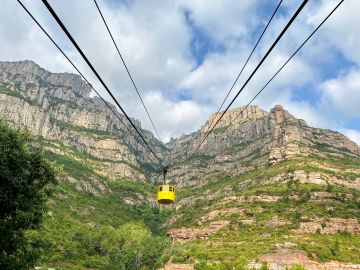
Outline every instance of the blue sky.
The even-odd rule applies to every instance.
[[[171,1],[149,0],[98,0],[111,29],[162,137],[167,139],[198,130],[211,113],[215,112],[231,85],[279,1],[255,0],[251,1],[221,0],[208,1],[204,0],[181,0]],[[360,37],[357,27],[360,23],[360,17],[357,13],[360,8],[360,0],[347,0],[280,75],[254,103],[265,110],[269,110],[278,103],[297,117],[304,119],[312,126],[340,131],[360,144],[360,48]],[[101,21],[93,1],[71,0],[51,1],[52,5],[116,95],[127,112],[142,121],[144,127],[151,130],[151,126]],[[4,0],[0,12],[0,42],[2,46],[0,61],[30,59],[47,69],[56,72],[75,72],[72,68],[37,28],[14,0]],[[312,0],[286,34],[233,106],[245,105],[336,4],[340,0]],[[238,89],[302,1],[284,0],[282,4],[234,90]],[[26,5],[61,45],[100,91],[104,91],[66,38],[39,1],[23,0]]]
[[[200,27],[195,24],[191,18],[191,12],[185,9],[183,13],[185,18],[186,24],[189,28],[191,32],[191,38],[190,49],[192,57],[195,59],[196,65],[192,68],[195,69],[202,65],[207,56],[212,53],[216,53],[220,54],[226,52],[226,47],[221,43],[211,39],[211,37]]]

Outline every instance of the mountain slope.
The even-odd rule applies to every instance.
[[[268,113],[254,106],[246,109],[241,117],[225,133],[224,130],[242,109],[235,109],[226,113],[218,128],[209,137],[197,156],[186,158],[187,153],[192,153],[212,121],[217,115],[213,115],[199,131],[169,143],[171,154],[176,161],[172,174],[182,189],[171,218],[167,222],[168,234],[172,239],[174,244],[171,251],[173,263],[195,264],[196,269],[241,269],[245,267],[262,268],[261,260],[267,262],[271,269],[284,269],[300,263],[312,269],[355,269],[360,266],[359,254],[360,250],[360,147],[339,133],[310,127],[303,121],[295,118],[278,105]]]
[[[56,153],[76,151],[87,155],[92,158],[91,162],[97,172],[103,176],[113,179],[119,176],[134,179],[145,180],[144,170],[139,172],[139,168],[153,169],[153,161],[138,142],[132,137],[120,122],[98,97],[90,98],[91,89],[78,75],[62,73],[51,73],[41,68],[33,62],[25,61],[21,62],[0,62],[0,113],[11,121],[22,127],[27,128],[32,134],[41,137],[49,150]],[[166,153],[166,148],[148,131],[142,129],[139,121],[132,119],[135,124],[140,128],[151,146],[161,156]],[[130,126],[124,116],[119,114],[121,119]]]
[[[44,148],[44,154],[61,169],[59,176],[60,183],[55,189],[43,227],[39,230],[28,232],[33,245],[42,248],[41,266],[63,269],[153,269],[167,263],[166,269],[176,269],[174,264],[201,269],[229,269],[260,268],[262,260],[267,262],[271,269],[284,269],[288,266],[300,263],[311,269],[355,269],[360,266],[359,256],[360,250],[360,148],[340,133],[311,127],[278,106],[267,112],[255,106],[248,107],[241,116],[235,119],[241,108],[228,111],[195,157],[192,153],[218,114],[212,115],[199,131],[170,141],[165,147],[148,131],[140,129],[160,157],[169,156],[172,162],[168,178],[178,186],[177,201],[173,207],[159,208],[154,199],[157,168],[142,147],[127,132],[118,120],[99,98],[90,98],[90,89],[77,75],[62,73],[57,74],[46,71],[31,61],[0,62],[0,113],[15,126],[28,129],[35,137],[37,145]],[[141,127],[140,121],[134,120],[137,126]],[[225,132],[226,126],[234,122]]]
[[[28,232],[34,246],[40,247],[42,258],[41,265],[63,269],[133,269],[138,256],[142,256],[143,260],[142,264],[152,268],[158,263],[163,249],[168,245],[168,241],[160,227],[166,212],[160,214],[158,209],[154,208],[153,183],[147,179],[157,169],[137,141],[129,135],[120,122],[98,97],[90,98],[90,89],[77,75],[64,73],[56,74],[47,71],[30,61],[0,62],[0,117],[8,120],[13,126],[28,129],[35,137],[35,145],[43,147],[45,156],[60,169],[59,184],[55,189],[54,197],[49,201],[49,209],[43,226],[40,230]],[[147,130],[140,130],[161,157],[167,150]],[[141,129],[140,121],[134,120],[135,124]],[[154,242],[154,246],[148,246],[147,242]],[[126,122],[125,118],[120,114],[118,115]],[[144,253],[153,254],[148,256]]]
[[[188,263],[197,263],[207,267],[198,269],[231,269],[230,266],[244,267],[251,261],[270,252],[284,253],[293,250],[303,250],[313,261],[340,261],[359,264],[360,204],[360,160],[350,162],[346,159],[324,159],[299,157],[292,160],[279,162],[278,164],[250,171],[238,177],[229,177],[219,178],[214,182],[187,190],[181,196],[171,217],[167,222],[169,236],[177,243],[173,248],[173,257],[175,262]],[[293,264],[300,263],[294,257]],[[348,182],[349,188],[343,185]],[[327,170],[320,167],[326,165]],[[336,182],[331,182],[336,176]],[[331,179],[325,178],[329,174]],[[342,173],[336,173],[345,169]],[[328,169],[333,167],[334,171]]]

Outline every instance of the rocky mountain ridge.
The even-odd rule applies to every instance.
[[[132,137],[111,110],[97,97],[90,98],[91,88],[77,75],[66,73],[53,73],[49,72],[30,61],[22,61],[20,62],[0,62],[0,110],[1,116],[7,118],[13,123],[29,130],[33,135],[41,137],[46,143],[48,150],[60,154],[66,154],[70,148],[74,150],[92,157],[91,161],[97,168],[99,174],[112,179],[119,178],[124,178],[145,180],[144,170],[140,169],[144,166],[149,169],[153,167],[153,160],[146,152],[139,142]],[[166,152],[166,148],[162,146],[160,142],[155,139],[151,132],[141,129],[141,121],[131,119],[140,130],[155,150],[161,156]],[[119,113],[118,116],[131,128],[124,116]],[[110,105],[115,111],[115,107]]]
[[[139,143],[129,133],[99,97],[90,98],[91,88],[77,75],[66,73],[50,73],[29,60],[18,62],[0,62],[0,113],[17,125],[29,129],[34,135],[42,137],[47,143],[48,150],[64,154],[64,149],[68,147],[92,157],[91,163],[97,167],[97,172],[104,176],[114,179],[118,177],[145,179],[145,173],[160,169],[154,167],[154,160]],[[268,113],[256,106],[229,110],[206,140],[195,156],[192,155],[203,137],[221,114],[212,114],[200,130],[170,141],[165,147],[148,131],[141,129],[140,121],[132,119],[135,124],[142,130],[143,134],[160,157],[170,158],[171,167],[168,179],[177,179],[178,186],[200,184],[198,179],[225,172],[235,176],[252,169],[295,157],[316,154],[323,156],[338,156],[351,155],[356,156],[360,154],[360,147],[338,132],[309,127],[304,120],[297,119],[278,105]],[[119,113],[118,116],[127,124],[125,117]],[[109,105],[115,110],[115,106]]]
[[[199,131],[182,137],[167,144],[170,150],[170,155],[174,164],[172,177],[178,179],[181,186],[185,181],[187,185],[200,184],[198,180],[201,176],[226,172],[233,176],[238,175],[252,169],[301,156],[318,155],[324,157],[340,157],[349,156],[358,157],[360,153],[360,147],[343,135],[337,132],[309,127],[304,120],[296,119],[279,105],[269,112],[265,112],[256,106],[250,106],[246,109],[238,108],[228,111],[213,132],[208,137],[196,155],[188,160],[207,132],[211,128],[210,123],[215,123],[220,114],[213,114]]]

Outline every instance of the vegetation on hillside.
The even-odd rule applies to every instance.
[[[351,182],[360,177],[356,170],[360,165],[359,158],[344,158],[304,157],[283,161],[274,165],[257,168],[237,177],[231,177],[220,174],[211,178],[205,186],[186,188],[178,193],[178,199],[193,197],[195,199],[178,210],[160,209],[146,200],[153,197],[155,188],[153,183],[122,179],[111,181],[97,172],[96,158],[59,142],[37,138],[37,143],[47,148],[42,154],[59,169],[60,184],[54,188],[54,196],[47,202],[48,211],[41,227],[25,231],[27,250],[40,256],[39,266],[61,269],[155,269],[163,266],[165,262],[194,263],[196,269],[228,269],[232,267],[243,270],[251,260],[256,260],[259,255],[275,251],[278,245],[287,242],[292,243],[292,248],[303,250],[320,261],[337,260],[347,262],[360,263],[357,255],[360,248],[359,237],[345,231],[341,231],[334,234],[309,233],[299,234],[295,231],[301,223],[317,218],[328,220],[335,217],[347,219],[352,218],[360,219],[360,192],[340,185],[327,185],[305,184],[291,179],[290,175],[297,171],[308,173],[321,173]],[[182,216],[170,226],[174,228],[183,226],[197,228],[201,217],[214,210],[224,210],[237,207],[240,212],[217,217],[202,224],[203,228],[209,226],[212,221],[221,220],[228,220],[231,225],[211,235],[208,240],[195,240],[182,244],[171,244],[163,224],[174,214]],[[223,202],[229,191],[231,195],[247,197],[264,195],[281,197],[271,202],[251,200]],[[315,192],[327,192],[333,195],[330,199],[314,201],[310,196]],[[281,175],[288,178],[287,182],[267,183],[268,179]],[[99,193],[90,191],[88,187],[95,188],[101,183],[106,189]],[[268,225],[273,218],[284,221],[283,225],[275,226]],[[208,160],[208,156],[195,157],[193,162]],[[219,195],[209,198],[205,197],[216,193]],[[292,269],[302,269],[300,265]]]
[[[318,219],[322,220],[321,226],[326,227],[332,218],[353,219],[360,221],[360,191],[339,185],[325,185],[301,183],[290,179],[288,174],[301,170],[309,173],[318,172],[329,174],[350,182],[360,177],[356,172],[345,171],[345,169],[359,169],[360,159],[328,159],[316,157],[302,157],[297,159],[284,161],[272,166],[256,169],[238,177],[220,177],[204,186],[185,190],[178,197],[185,198],[192,196],[193,201],[184,205],[178,210],[174,211],[173,215],[180,216],[170,227],[182,227],[205,228],[209,226],[211,222],[218,220],[229,220],[230,225],[213,234],[206,240],[194,240],[181,244],[175,244],[168,252],[173,262],[184,263],[195,263],[196,269],[229,269],[233,266],[237,269],[244,269],[250,261],[256,260],[259,255],[275,251],[284,243],[291,243],[287,248],[305,251],[310,258],[323,262],[334,260],[345,262],[360,263],[359,257],[360,245],[359,237],[345,230],[336,232],[332,234],[314,233],[300,233],[296,231],[302,223]],[[220,215],[203,223],[200,227],[197,222],[209,212],[218,210],[224,212],[228,209],[238,209],[236,213]],[[269,178],[283,174],[285,183],[280,182],[264,184]],[[265,196],[276,199],[272,201],[249,199]],[[339,172],[323,168],[319,164],[326,164],[333,168],[338,168]],[[330,197],[315,199],[311,196],[315,194],[324,194]],[[244,200],[223,200],[229,196],[242,197]],[[279,221],[279,225],[271,225],[271,220]],[[250,185],[242,185],[249,179],[253,180]]]
[[[139,196],[145,199],[153,195],[151,191],[155,190],[153,184],[121,179],[110,181],[96,172],[87,155],[58,144],[58,148],[65,147],[61,150],[64,155],[55,154],[50,151],[45,152],[47,158],[61,168],[60,183],[55,189],[53,198],[48,203],[49,211],[41,229],[28,232],[27,236],[31,241],[31,245],[41,250],[41,261],[40,266],[47,267],[54,267],[58,269],[154,269],[161,266],[165,260],[162,256],[164,250],[170,246],[170,242],[161,226],[170,213],[166,210],[161,210],[156,207],[152,207],[144,201],[138,203]],[[78,182],[82,181],[89,184],[93,184],[99,181],[105,184],[107,188],[104,194],[95,195],[85,190],[76,189],[76,182],[72,184],[65,180],[70,177]],[[132,206],[124,202],[125,197],[135,201]],[[48,147],[53,147],[52,143],[47,142]]]

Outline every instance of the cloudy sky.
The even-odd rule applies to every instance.
[[[175,0],[171,1],[151,0],[97,0],[99,4],[152,117],[164,140],[198,130],[211,113],[217,110],[279,1],[275,0]],[[304,119],[312,126],[340,131],[360,145],[360,35],[358,27],[360,23],[360,0],[346,0],[342,5],[298,55],[253,103],[268,111],[278,103],[297,117]],[[120,103],[129,114],[141,120],[145,128],[153,130],[92,0],[52,0],[50,3],[83,49],[85,53],[115,94]],[[32,60],[52,72],[76,72],[37,27],[15,0],[3,0],[0,12],[0,61]],[[246,104],[336,4],[340,0],[311,0],[261,68],[236,101],[234,107]],[[96,87],[106,96],[104,91],[91,72],[39,0],[23,0],[24,3]],[[302,1],[298,0],[284,0],[280,8],[234,90],[238,89],[256,65]]]

